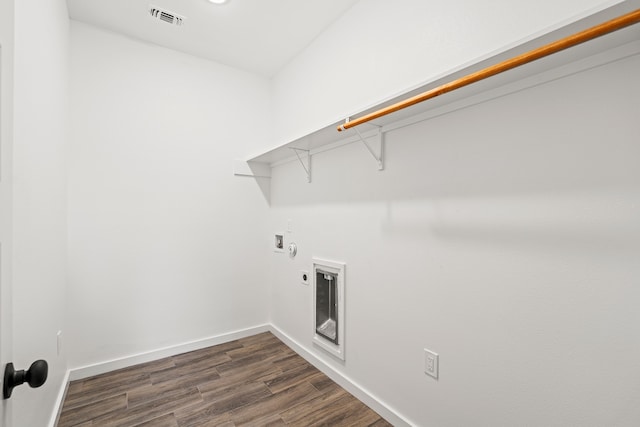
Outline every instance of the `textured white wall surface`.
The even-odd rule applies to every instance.
[[[286,240],[298,243],[299,256],[293,261],[272,253],[272,324],[408,422],[420,426],[492,425],[565,426],[637,425],[640,420],[639,326],[638,255],[640,248],[640,174],[637,167],[637,130],[640,60],[637,56],[387,133],[385,169],[382,173],[360,143],[313,156],[313,183],[307,184],[299,163],[293,162],[274,167],[271,190],[271,230],[282,230],[293,224]],[[351,9],[274,78],[275,141],[285,143],[452,71],[614,4],[633,9],[638,2],[567,1],[519,2],[440,2],[363,0]],[[309,270],[312,256],[347,262],[346,363],[339,362],[312,345],[312,289],[300,285],[299,270]],[[424,347],[440,354],[440,379],[436,381],[424,374]]]
[[[292,224],[287,240],[296,242],[299,254],[293,262],[281,254],[271,253],[273,268],[271,323],[417,426],[569,426],[635,426],[640,420],[640,311],[640,266],[637,261],[640,250],[640,146],[637,138],[640,91],[640,59],[638,55],[386,134],[386,169],[380,173],[361,143],[314,155],[312,184],[307,184],[299,164],[292,162],[273,168],[271,229],[281,230]],[[346,362],[342,364],[312,345],[311,287],[300,285],[298,271],[310,268],[312,256],[346,262]],[[424,374],[424,347],[440,354],[440,377],[438,382]]]
[[[72,340],[68,346],[72,368],[191,341],[267,322],[267,298],[265,249],[269,246],[263,232],[267,204],[252,179],[239,179],[232,175],[233,162],[268,135],[268,81],[215,63],[139,42],[73,22],[71,42],[71,105],[72,135],[69,170],[69,315]]]

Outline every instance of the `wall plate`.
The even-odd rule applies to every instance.
[[[438,379],[439,373],[439,356],[438,354],[427,349],[424,349],[425,361],[425,367],[424,369],[426,374],[431,376],[436,379]]]
[[[310,276],[308,271],[301,270],[299,274],[301,284],[305,285],[309,285],[310,283]]]
[[[342,361],[345,361],[345,312],[346,308],[345,293],[345,276],[346,264],[344,263],[313,258],[312,263],[311,281],[313,298],[313,311],[312,315],[313,329],[313,333],[312,340],[313,344],[321,348],[331,355]],[[323,283],[317,279],[322,277],[326,274],[330,274],[334,275],[336,284],[335,295],[337,306],[333,311],[332,317],[338,325],[334,327],[337,333],[337,342],[332,342],[325,338],[318,331],[322,328],[321,321],[318,317],[318,285]]]

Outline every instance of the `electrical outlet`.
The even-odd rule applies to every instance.
[[[310,277],[308,272],[306,271],[300,271],[300,276],[301,284],[305,285],[309,285],[310,281]]]
[[[425,373],[431,376],[436,379],[438,379],[439,363],[439,358],[438,354],[427,349],[424,349],[425,357]]]

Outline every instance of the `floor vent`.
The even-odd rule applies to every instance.
[[[184,24],[185,18],[172,12],[165,10],[153,5],[149,5],[149,11],[151,16],[161,21],[177,26],[181,26]]]

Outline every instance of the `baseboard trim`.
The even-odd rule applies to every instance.
[[[50,421],[48,424],[48,427],[56,427],[60,416],[64,400],[66,396],[69,384],[70,370],[66,370],[66,372],[63,378],[58,395],[55,402]]]
[[[202,339],[142,353],[71,369],[69,375],[69,381],[82,379],[112,371],[172,356],[183,353],[221,344],[238,339],[258,334],[264,332],[270,331],[270,327],[267,323],[249,328],[235,331]]]
[[[321,371],[339,385],[364,403],[383,417],[394,426],[406,426],[410,427],[414,425],[380,399],[353,380],[339,372],[319,358],[312,352],[272,324],[270,324],[269,329],[272,333],[302,357]]]
[[[67,391],[69,382],[160,359],[191,351],[221,344],[238,339],[269,331],[282,341],[298,354],[342,387],[375,411],[395,426],[405,426],[410,427],[414,425],[384,402],[359,384],[333,368],[322,360],[311,351],[272,324],[264,324],[253,327],[159,349],[67,370],[48,427],[56,427]]]

